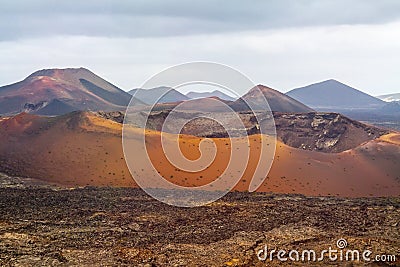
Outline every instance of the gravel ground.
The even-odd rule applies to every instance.
[[[0,190],[0,266],[283,266],[400,266],[400,198],[342,199],[330,197],[313,198],[294,195],[278,195],[255,193],[230,193],[222,199],[209,205],[195,208],[180,208],[166,205],[151,198],[139,189],[93,188],[62,189],[54,187],[32,186],[16,186],[9,183]],[[277,259],[260,261],[255,254],[266,245],[271,249],[300,250],[313,249],[317,251],[336,247],[336,241],[341,238],[347,239],[347,249],[371,250],[375,254],[396,255],[397,262],[376,263],[357,261],[331,261],[327,258],[320,262],[282,262]]]

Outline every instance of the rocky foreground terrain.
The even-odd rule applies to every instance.
[[[20,178],[15,179],[2,175],[0,181],[0,266],[328,266],[400,266],[400,198],[376,198],[348,199],[329,197],[305,197],[298,195],[278,195],[274,194],[233,192],[216,202],[199,208],[180,208],[166,205],[151,198],[139,189],[118,189],[89,187],[73,189],[55,187]],[[371,250],[375,254],[395,254],[398,261],[384,263],[336,261],[308,262],[281,262],[277,259],[261,261],[256,256],[257,251],[267,245],[272,249],[300,250],[313,249],[317,251],[336,247],[336,240],[346,238],[348,249]]]

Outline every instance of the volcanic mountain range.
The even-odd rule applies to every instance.
[[[309,195],[366,196],[392,196],[400,194],[400,133],[357,122],[338,113],[318,112],[298,101],[269,87],[260,85],[254,88],[237,100],[221,100],[216,96],[194,99],[166,87],[155,88],[150,90],[134,89],[134,97],[89,71],[82,69],[44,70],[36,72],[20,82],[0,88],[0,114],[5,114],[0,120],[0,171],[13,176],[29,177],[52,183],[73,186],[118,186],[137,187],[125,163],[121,140],[124,111],[130,100],[135,102],[138,109],[133,116],[140,120],[144,116],[149,118],[144,131],[131,125],[127,126],[133,137],[132,143],[144,134],[150,156],[157,160],[153,164],[168,181],[185,186],[197,186],[211,182],[219,176],[228,162],[232,144],[242,143],[244,137],[240,135],[229,138],[225,129],[211,120],[199,118],[186,123],[179,134],[179,145],[183,152],[193,160],[200,156],[199,143],[206,138],[211,138],[217,148],[217,157],[211,165],[199,173],[192,173],[179,170],[169,163],[161,148],[160,135],[165,135],[168,143],[176,139],[176,133],[162,127],[165,119],[174,107],[184,102],[193,103],[177,113],[176,124],[192,113],[217,113],[226,118],[237,114],[250,137],[250,154],[249,163],[235,190],[246,191],[258,162],[260,141],[265,139],[276,147],[276,154],[270,173],[258,190],[263,192],[294,193]],[[155,100],[150,97],[161,91],[167,93],[148,115],[139,109]],[[262,135],[260,130],[265,122],[271,121],[273,115],[277,131]],[[221,101],[234,110],[232,114],[225,114],[214,101]],[[251,111],[245,101],[261,105],[259,110]],[[264,97],[268,100],[272,112],[262,109]],[[277,142],[271,142],[276,134]],[[255,115],[263,119],[258,122]],[[40,116],[36,114],[53,116]]]
[[[134,104],[145,105],[156,101],[155,97],[164,94],[158,101],[159,109],[169,108],[183,101],[193,99],[197,100],[212,97],[216,97],[224,101],[232,108],[237,111],[249,110],[244,100],[258,101],[260,91],[268,101],[272,111],[279,112],[309,112],[314,110],[332,112],[344,112],[351,116],[351,112],[367,111],[376,114],[383,114],[400,113],[400,105],[392,104],[388,105],[380,99],[369,95],[349,86],[332,79],[292,90],[285,94],[263,85],[258,85],[259,90],[252,89],[240,98],[236,100],[229,96],[217,90],[210,92],[191,92],[185,95],[174,89],[165,86],[148,89],[133,89],[128,93],[124,91],[85,68],[68,68],[66,69],[44,69],[33,73],[22,81],[6,86],[0,87],[0,114],[7,115],[17,114],[23,112],[45,115],[61,115],[76,110],[108,111],[117,110],[124,110],[134,94]],[[386,97],[382,95],[381,99],[395,99],[396,93]]]
[[[149,89],[134,89],[127,93],[119,88],[103,79],[87,69],[80,68],[78,69],[47,69],[38,71],[32,74],[22,81],[6,86],[0,87],[0,114],[10,115],[24,112],[42,115],[61,115],[76,110],[89,110],[96,111],[103,110],[107,111],[118,110],[124,110],[131,100],[133,93],[134,97],[133,102],[139,106],[157,102],[162,108],[164,103],[177,103],[191,99],[176,90],[166,87],[161,87]],[[224,100],[235,110],[239,111],[248,110],[247,106],[243,100],[250,99],[254,100],[260,97],[260,92],[268,99],[270,106],[273,111],[285,112],[308,112],[313,110],[290,97],[273,89],[259,85],[260,90],[251,89],[247,94],[235,101]],[[224,95],[215,91],[216,97]],[[162,98],[157,101],[156,97],[164,94]],[[201,106],[199,105],[193,104],[193,106]]]

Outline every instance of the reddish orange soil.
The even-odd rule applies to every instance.
[[[136,185],[127,168],[122,150],[121,135],[121,125],[115,122],[97,117],[89,113],[75,113],[54,118],[48,118],[22,114],[7,120],[0,121],[0,165],[3,171],[9,174],[35,178],[50,182],[72,186],[94,185],[101,186],[135,187]],[[390,134],[341,153],[324,153],[293,148],[277,141],[275,158],[270,173],[257,191],[283,193],[295,193],[314,196],[323,195],[334,195],[346,197],[371,196],[400,196],[400,134]],[[185,186],[199,186],[215,180],[223,171],[228,163],[233,142],[243,147],[247,145],[244,138],[228,139],[224,138],[214,139],[217,149],[216,160],[205,170],[195,173],[180,171],[168,162],[160,148],[160,132],[146,130],[146,137],[149,154],[155,166],[166,179],[174,183]],[[250,139],[250,160],[244,174],[234,190],[247,191],[259,156],[260,138],[269,138],[254,134]],[[183,154],[193,160],[200,156],[198,145],[202,138],[180,135],[180,146]],[[143,134],[142,130],[130,129],[138,135]],[[167,134],[167,139],[172,141],[176,136]],[[135,138],[131,142],[139,142]]]

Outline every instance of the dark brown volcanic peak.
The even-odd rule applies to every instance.
[[[339,112],[348,109],[359,109],[378,108],[383,106],[385,102],[379,99],[333,79],[331,79],[303,87],[294,89],[288,92],[286,94],[309,106],[322,111],[332,111]]]
[[[218,90],[215,90],[211,92],[190,92],[185,95],[192,99],[201,98],[213,97],[217,97],[224,100],[229,101],[233,101],[236,99]]]
[[[390,133],[390,131],[359,122],[348,118],[338,113],[325,113],[321,112],[299,113],[287,113],[273,112],[276,129],[276,133],[279,140],[288,146],[304,150],[309,150],[330,153],[337,153],[352,149],[364,143],[378,138],[383,135]],[[199,137],[216,138],[227,138],[228,134],[225,128],[215,121],[207,118],[199,117],[186,124],[180,133],[190,135]],[[164,122],[169,114],[169,110],[152,112],[148,118],[147,127],[153,130],[171,132],[168,127],[163,128]],[[257,120],[253,112],[239,112],[238,114],[243,123],[246,128],[248,134],[256,134],[260,132],[257,128]],[[124,114],[120,112],[97,112],[98,116],[121,123],[123,119]],[[186,122],[188,114],[188,110],[174,111],[174,119],[177,124],[181,124],[181,120]],[[272,114],[268,112],[261,112],[256,115],[262,121],[260,127],[266,126],[262,124],[267,122]],[[234,113],[220,113],[227,119],[236,117]],[[230,128],[232,133],[240,133],[238,129]],[[199,114],[200,109],[197,110],[193,109],[192,112]],[[145,116],[137,112],[136,117]],[[207,109],[206,105],[202,106]]]
[[[169,103],[178,102],[182,101],[189,100],[189,97],[170,87],[162,86],[160,87],[153,88],[147,89],[142,89],[140,88],[132,90],[128,92],[136,98],[147,104],[152,105],[158,103]]]
[[[78,110],[111,110],[124,109],[132,97],[127,93],[88,70],[83,68],[75,69],[69,68],[67,69],[47,69],[38,71],[32,74],[22,81],[11,85],[0,87],[0,114],[11,114],[21,112],[27,106],[34,106],[38,107],[45,102],[51,103],[55,100],[58,100],[53,110],[44,103],[43,107],[47,106],[46,114],[51,115],[58,115],[65,111]],[[33,112],[39,112],[36,108]]]
[[[250,91],[234,102],[232,103],[231,107],[238,111],[242,111],[249,110],[249,108],[245,101],[250,102],[257,108],[264,109],[264,101],[263,96],[268,101],[271,111],[282,112],[311,112],[314,110],[292,98],[276,90],[263,85],[259,85],[251,89]]]
[[[214,97],[209,97],[193,99],[184,101],[170,103],[162,104],[157,104],[156,109],[160,110],[163,107],[167,108],[176,107],[181,111],[194,111],[213,112],[217,112],[226,111],[228,107],[232,102],[230,101],[225,100],[218,98],[220,97],[212,96]]]
[[[331,152],[336,153],[345,151],[356,147],[365,142],[376,139],[383,135],[388,134],[388,130],[383,129],[362,123],[348,118],[338,113],[331,113],[313,112],[315,113],[297,114],[274,113],[274,117],[278,138],[284,143],[290,146],[306,150],[312,150],[324,152]]]
[[[48,77],[54,80],[61,81],[72,85],[77,88],[82,87],[81,80],[86,80],[110,92],[114,92],[118,93],[122,90],[95,74],[91,71],[85,68],[67,68],[65,69],[45,69],[37,71],[30,75],[27,79],[34,77]]]

